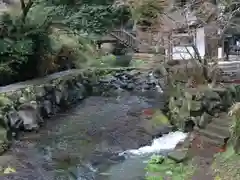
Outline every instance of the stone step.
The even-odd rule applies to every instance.
[[[229,127],[227,126],[222,126],[219,124],[214,123],[210,123],[209,125],[208,123],[206,130],[211,131],[211,132],[225,136],[230,136],[230,134]]]
[[[213,118],[212,120],[212,124],[215,124],[219,125],[223,127],[229,127],[230,126],[232,121],[230,117],[225,116],[221,117],[221,116],[217,118]]]
[[[154,57],[154,54],[146,53],[135,53],[134,52],[133,59],[150,59]]]
[[[167,157],[173,160],[177,163],[179,163],[185,161],[188,157],[188,149],[179,149],[177,150],[173,150],[173,151],[168,153]]]
[[[218,147],[222,147],[224,144],[224,140],[218,140],[209,138],[205,136],[201,136],[201,141],[202,139],[203,143],[206,143],[217,146]]]
[[[225,142],[223,141],[227,138],[229,138],[229,136],[225,136],[217,133],[212,132],[206,129],[197,129],[197,130],[200,134],[202,136],[209,138],[213,140],[214,140],[222,142],[221,141]]]

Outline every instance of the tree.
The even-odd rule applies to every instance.
[[[130,9],[131,17],[134,23],[133,27],[133,31],[135,31],[137,27],[138,24],[146,23],[150,26],[156,23],[160,23],[159,18],[162,14],[166,5],[168,4],[166,0],[117,0],[116,3],[119,6],[126,6]]]
[[[9,83],[13,79],[17,81],[38,76],[43,76],[49,73],[54,72],[59,70],[57,61],[61,60],[62,63],[64,58],[66,63],[76,60],[84,62],[88,59],[94,59],[96,52],[94,50],[93,42],[87,38],[86,33],[90,35],[93,33],[103,34],[120,24],[122,19],[128,19],[128,10],[123,7],[116,8],[111,1],[104,0],[100,1],[86,1],[88,0],[81,1],[71,0],[73,1],[59,0],[48,1],[46,0],[19,0],[18,4],[10,7],[7,11],[0,15],[1,26],[0,37],[0,50],[1,56],[0,71],[6,75],[4,79],[1,80],[1,84]],[[74,43],[68,41],[68,39],[75,39]],[[6,77],[9,77],[8,81]]]

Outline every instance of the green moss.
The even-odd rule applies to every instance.
[[[166,125],[170,124],[169,119],[159,110],[155,112],[152,118],[153,124],[157,126],[160,125]]]

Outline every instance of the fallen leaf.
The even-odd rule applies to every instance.
[[[8,167],[4,170],[3,174],[4,173],[5,174],[16,173],[16,170],[14,168]]]
[[[154,114],[154,110],[150,109],[144,109],[143,112],[144,115],[153,115]]]
[[[222,178],[218,175],[213,179],[216,180],[221,180]]]

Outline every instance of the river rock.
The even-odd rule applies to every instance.
[[[152,119],[146,120],[148,119],[142,120],[142,122],[138,125],[145,130],[145,132],[149,134],[154,137],[158,137],[164,134],[166,134],[173,130],[169,120],[168,119],[160,110],[158,111],[156,111],[151,118]]]
[[[50,100],[44,100],[44,101],[41,107],[45,115],[49,116],[53,114],[53,108],[52,104]]]
[[[79,162],[79,157],[77,155],[69,153],[70,152],[66,152],[59,150],[58,151],[58,152],[53,153],[51,158],[53,158],[51,159],[58,163],[65,163],[70,165],[74,165]]]
[[[128,85],[127,83],[126,89],[129,90],[133,90],[135,87],[134,83],[129,83]]]
[[[222,101],[221,100],[221,98],[218,93],[212,90],[208,90],[204,92],[204,98],[210,100]]]
[[[184,132],[192,132],[196,124],[195,122],[195,118],[194,117],[190,117],[189,119],[185,121],[184,128]]]
[[[121,156],[117,153],[111,152],[94,152],[94,153],[91,158],[90,161],[93,167],[98,168],[103,164],[107,164],[106,163],[112,164],[121,162],[125,160],[125,156]]]
[[[204,128],[211,122],[212,118],[212,116],[205,112],[204,112],[200,119],[198,123],[198,125],[200,128]]]
[[[207,112],[212,115],[215,115],[213,114],[221,112],[221,109],[222,111],[224,107],[220,101],[209,101],[207,104]]]
[[[186,160],[187,160],[188,156],[188,150],[175,150],[169,153],[168,154],[168,158],[173,160],[177,163],[180,163]]]
[[[54,86],[51,84],[46,84],[45,83],[44,88],[47,94],[48,93],[52,93],[53,89],[54,91]]]
[[[85,98],[86,94],[86,89],[83,84],[79,83],[76,83],[76,88],[77,86],[76,90],[77,100],[83,100]]]
[[[63,94],[60,90],[56,89],[54,92],[54,98],[57,105],[60,105],[63,95]]]
[[[20,127],[23,123],[23,121],[20,117],[18,113],[14,108],[13,110],[12,110],[7,113],[6,118],[7,124],[9,124],[10,128],[19,129]]]
[[[117,81],[117,78],[111,75],[108,75],[104,77],[99,80],[100,83],[111,83]]]
[[[35,89],[36,98],[39,98],[40,99],[46,95],[46,92],[44,86],[40,85],[42,86],[36,86]]]
[[[24,128],[26,130],[32,131],[30,130],[37,130],[39,128],[39,124],[43,122],[43,120],[41,116],[38,108],[36,102],[31,102],[33,103],[26,103],[19,106],[18,114],[21,119],[22,119]]]

